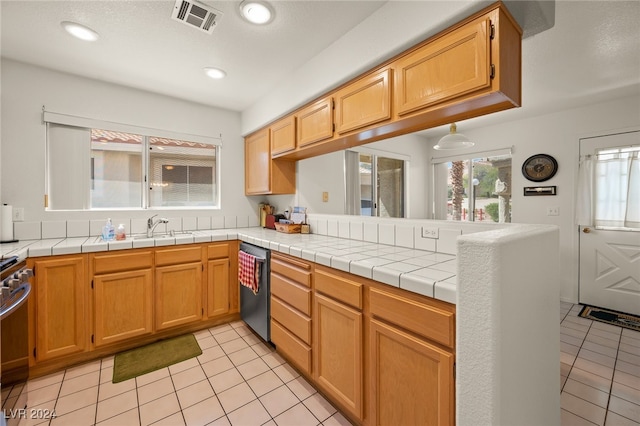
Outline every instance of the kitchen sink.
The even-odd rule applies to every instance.
[[[149,238],[154,239],[158,239],[173,238],[183,236],[192,236],[193,232],[183,231],[178,232],[172,231],[165,233],[154,233],[152,237],[147,237],[146,234],[142,234],[132,235],[132,239],[136,240],[143,239],[147,239]]]
[[[155,239],[163,239],[179,237],[184,236],[192,236],[194,232],[184,231],[175,232],[177,231],[170,231],[172,232],[160,233],[156,233],[151,237],[149,237],[145,234],[136,234],[127,236],[125,241],[128,240]],[[98,236],[95,242],[98,243],[104,242],[101,236]],[[116,242],[119,240],[114,240],[110,242]]]

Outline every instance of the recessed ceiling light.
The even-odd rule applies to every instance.
[[[226,72],[218,68],[210,67],[206,67],[208,68],[204,68],[204,70],[207,76],[214,79],[221,79],[225,77],[226,76]]]
[[[240,5],[240,9],[242,16],[250,22],[257,24],[265,24],[269,22],[272,17],[272,13],[270,8],[264,3],[259,2],[255,1],[250,1],[244,0]]]
[[[68,33],[77,38],[86,41],[96,41],[99,37],[98,33],[91,29],[83,25],[76,23],[68,21],[64,21],[60,24]]]

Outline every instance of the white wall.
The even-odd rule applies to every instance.
[[[640,128],[640,96],[634,96],[550,114],[469,130],[464,129],[464,122],[459,123],[459,130],[477,144],[467,152],[474,152],[513,146],[512,195],[512,223],[549,224],[560,226],[560,273],[561,279],[559,283],[561,299],[574,303],[578,301],[578,230],[574,223],[574,208],[579,152],[579,141],[581,137],[607,134],[619,130],[633,127]],[[557,196],[523,196],[523,187],[528,186],[538,186],[524,178],[520,170],[524,161],[530,156],[539,153],[545,153],[555,157],[559,165],[557,174],[551,179],[538,185],[557,186]],[[559,216],[547,216],[547,207],[559,207]],[[436,144],[434,139],[429,146]],[[429,158],[436,152],[432,150]]]
[[[9,60],[3,58],[1,66],[1,106],[2,130],[0,169],[2,177],[1,202],[25,208],[25,221],[51,221],[75,219],[94,219],[106,217],[105,212],[83,212],[79,211],[55,212],[45,212],[43,201],[45,178],[45,129],[42,123],[42,109],[43,105],[50,111],[134,125],[217,137],[222,134],[223,146],[220,153],[221,161],[221,210],[198,210],[198,216],[218,216],[257,215],[257,198],[244,197],[244,143],[240,133],[240,113],[205,106],[151,93],[62,73]],[[167,216],[195,215],[194,212],[176,211],[162,211]],[[132,211],[126,215],[133,218],[149,216],[149,211]]]

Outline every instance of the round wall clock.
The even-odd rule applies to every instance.
[[[531,181],[538,182],[542,182],[551,179],[557,171],[558,167],[558,163],[552,156],[545,154],[536,154],[525,160],[522,166],[522,172],[525,178]]]

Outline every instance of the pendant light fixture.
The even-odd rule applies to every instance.
[[[434,146],[434,149],[439,150],[444,150],[457,149],[474,146],[474,142],[470,141],[466,136],[460,133],[457,133],[457,127],[455,123],[450,124],[450,133],[441,138],[437,145]]]

